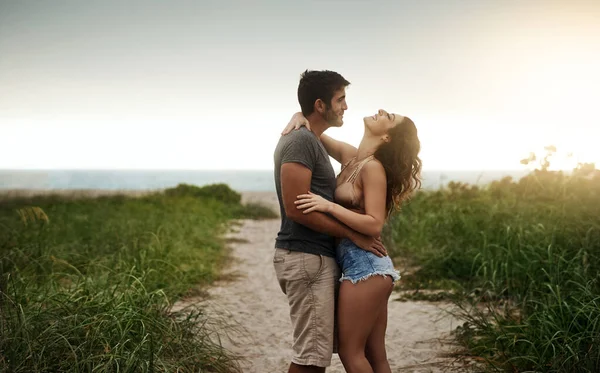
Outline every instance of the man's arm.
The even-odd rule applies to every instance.
[[[379,256],[387,254],[384,247],[375,238],[366,236],[351,229],[345,225],[325,214],[320,212],[313,212],[306,214],[299,210],[294,203],[298,195],[307,193],[310,189],[310,185],[312,174],[311,170],[299,163],[291,162],[282,164],[280,176],[283,203],[286,216],[293,221],[318,232],[341,238],[348,238],[360,247]]]
[[[285,212],[288,218],[298,223],[308,227],[316,231],[340,238],[350,238],[353,232],[351,229],[325,214],[320,212],[308,214],[304,214],[296,208],[294,203],[297,195],[305,193],[310,190],[310,184],[312,173],[308,168],[299,163],[290,162],[282,164],[280,173],[282,196]]]

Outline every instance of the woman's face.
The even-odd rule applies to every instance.
[[[364,122],[366,126],[372,135],[378,136],[382,136],[387,134],[389,130],[393,128],[400,123],[401,123],[404,117],[400,115],[392,113],[388,113],[384,110],[380,109],[376,115],[370,116],[364,118]]]

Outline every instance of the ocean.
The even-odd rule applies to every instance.
[[[199,186],[216,183],[225,183],[237,191],[275,191],[273,171],[269,170],[257,170],[253,171],[243,170],[124,170],[0,170],[0,189],[62,190],[77,189],[124,190],[152,190],[173,187],[180,183],[192,184]],[[522,170],[508,170],[504,171],[495,170],[491,171],[422,171],[423,188],[436,189],[450,181],[455,181],[483,185],[506,176],[512,176],[515,180],[525,175],[528,171]]]

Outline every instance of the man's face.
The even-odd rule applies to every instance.
[[[326,120],[330,126],[339,127],[343,126],[343,117],[344,111],[348,109],[346,102],[346,97],[345,88],[342,88],[334,93],[331,101],[330,106],[326,111],[324,116]]]

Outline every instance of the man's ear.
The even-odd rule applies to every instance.
[[[315,110],[316,111],[320,114],[324,114],[326,111],[326,106],[324,102],[320,99],[317,99],[315,102],[314,106]]]

